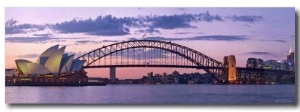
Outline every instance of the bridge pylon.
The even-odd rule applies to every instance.
[[[116,81],[116,68],[117,67],[114,66],[110,67],[110,81],[111,83],[115,83]]]
[[[234,55],[228,55],[230,56],[225,56],[223,59],[223,64],[225,68],[224,71],[223,75],[222,79],[223,77],[223,82],[227,82],[228,81],[230,83],[235,83],[237,80],[237,73],[236,64],[236,60]]]

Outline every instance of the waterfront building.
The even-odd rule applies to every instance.
[[[286,60],[279,61],[275,60],[269,60],[265,61],[258,59],[257,58],[255,63],[255,58],[248,58],[246,66],[248,67],[246,68],[258,68],[269,69],[284,70],[288,70],[293,71],[294,69],[294,63],[295,65],[294,56],[294,51],[293,53],[291,49],[290,50],[288,53],[287,51]],[[261,62],[263,62],[262,65],[261,67]]]
[[[283,66],[282,67],[282,62],[278,61],[277,62],[275,66],[275,69],[280,70],[282,70]]]
[[[148,78],[152,78],[153,76],[153,72],[149,72],[147,75]]]
[[[287,52],[286,59],[292,67],[293,66],[294,66],[295,63],[294,58],[294,51],[293,53],[291,48],[289,52]]]
[[[275,60],[266,60],[268,61],[264,61],[263,64],[264,67],[262,68],[267,69],[276,69],[276,65],[277,61]]]
[[[180,75],[178,71],[175,70],[172,74],[172,76],[177,77]]]
[[[248,58],[246,65],[247,68],[257,68],[257,59],[255,58]]]
[[[263,67],[263,60],[261,59],[253,58],[249,58],[247,59],[246,68],[257,68],[262,69]]]
[[[83,60],[73,59],[74,55],[68,55],[66,52],[64,55],[65,46],[58,49],[58,47],[60,46],[56,45],[49,48],[40,55],[36,63],[31,62],[27,60],[21,59],[19,59],[15,60],[15,61],[19,74],[17,75],[22,76],[27,76],[46,75],[52,75],[56,77],[57,77],[63,74],[67,74],[69,75],[72,73],[80,71],[85,61],[86,60]]]
[[[262,69],[263,67],[263,60],[261,59],[257,59],[257,64],[256,68]]]
[[[295,55],[294,52],[293,53],[291,48],[290,50],[287,54],[286,57],[287,63],[288,61],[289,69],[290,71],[294,71],[295,60],[294,55]]]
[[[42,53],[37,60],[36,63],[27,60],[21,59],[19,59],[15,60],[17,73],[16,73],[11,77],[7,77],[7,78],[12,80],[7,80],[6,84],[24,83],[29,84],[36,84],[45,85],[46,83],[50,84],[58,85],[61,83],[67,82],[82,83],[87,82],[87,78],[86,73],[82,68],[82,67],[85,62],[85,60],[72,59],[74,58],[74,54],[70,55],[66,53],[64,53],[66,46],[59,48],[59,45],[56,45],[49,48]]]
[[[290,66],[288,61],[287,60],[283,60],[282,63],[282,70],[289,70]]]

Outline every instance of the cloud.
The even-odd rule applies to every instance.
[[[30,32],[40,31],[45,29],[46,27],[45,25],[41,25],[29,24],[22,24],[18,25],[11,25],[5,26],[5,34],[20,34]]]
[[[124,25],[128,25],[130,26],[133,19],[123,18],[117,18],[110,15],[109,15],[102,17],[103,16],[99,16],[94,20],[90,19],[82,20],[78,20],[74,19],[70,21],[66,21],[61,23],[58,23],[52,26],[52,28],[62,33],[84,33],[90,35],[95,35],[110,36],[114,36],[125,35],[129,34],[129,28],[128,28]]]
[[[257,55],[274,55],[272,53],[266,52],[250,52],[246,54]]]
[[[209,35],[207,36],[199,36],[187,38],[173,38],[157,37],[150,37],[140,38],[143,40],[157,40],[168,41],[172,41],[177,40],[175,41],[186,40],[210,40],[215,41],[213,40],[220,41],[236,41],[247,40],[246,36],[244,35],[236,35],[238,36],[232,35]]]
[[[154,33],[160,33],[160,31],[155,29],[151,27],[148,28],[144,30],[138,30],[138,32],[143,33],[151,33],[149,34]]]
[[[249,55],[253,55],[262,56],[267,56],[268,58],[271,57],[279,57],[279,56],[273,53],[267,52],[259,52],[255,51],[257,52],[249,52],[245,54]]]
[[[196,21],[196,18],[191,14],[185,14],[181,15],[177,15],[165,16],[167,15],[161,16],[150,18],[151,23],[151,27],[156,28],[168,29],[183,28],[191,28],[190,22],[195,21]]]
[[[75,43],[75,45],[86,44],[97,44],[102,42],[88,40],[81,40],[79,41],[75,41],[74,45]]]
[[[118,18],[111,15],[103,16],[98,16],[95,20],[91,19],[81,20],[74,19],[70,21],[67,21],[59,23],[52,25],[53,29],[58,31],[61,33],[84,33],[90,35],[113,36],[117,36],[128,35],[131,33],[130,32],[129,28],[133,27],[140,28],[148,28],[145,30],[141,30],[138,32],[145,33],[159,33],[159,30],[157,28],[165,29],[188,28],[195,28],[195,26],[190,26],[191,22],[198,22],[202,21],[207,22],[219,21],[223,21],[222,17],[218,15],[212,15],[208,12],[204,12],[206,13],[192,14],[168,15],[164,15],[156,16],[158,15],[150,16],[127,17]]]
[[[164,41],[177,40],[182,40],[185,38],[172,38],[158,37],[145,37],[141,39],[144,40],[160,40]]]
[[[177,8],[180,10],[186,10],[183,8]]]
[[[41,55],[37,54],[26,54],[24,55],[19,55],[16,57],[23,58],[37,58]]]
[[[178,33],[173,33],[176,34],[190,34],[192,32],[176,32]]]
[[[46,34],[33,34],[33,36],[42,37],[52,37],[52,34],[48,33]]]
[[[196,15],[197,20],[200,21],[212,22],[215,21],[224,21],[222,17],[218,15],[211,15],[208,11],[205,13],[201,13]]]
[[[270,41],[283,43],[288,42],[285,40],[275,40],[265,39],[261,39],[258,41]]]
[[[207,11],[206,13],[192,14],[171,15],[157,16],[151,17],[147,16],[146,22],[147,21],[151,22],[150,27],[155,28],[169,29],[184,28],[195,28],[195,26],[191,26],[190,23],[193,22],[198,22],[202,21],[207,22],[219,21],[223,21],[222,17],[218,15],[212,15]]]
[[[6,21],[5,34],[25,34],[25,33],[48,29],[56,31],[66,34],[71,33],[82,33],[87,35],[106,36],[119,36],[130,35],[130,28],[136,28],[143,29],[138,31],[134,33],[145,33],[150,35],[154,33],[160,33],[162,29],[169,30],[181,28],[197,28],[191,23],[198,22],[208,22],[221,21],[225,21],[224,17],[215,14],[211,14],[207,11],[208,12],[193,14],[185,14],[163,15],[151,15],[132,17],[117,17],[110,15],[103,16],[99,16],[95,19],[78,19],[78,17],[72,20],[58,23],[54,24],[41,25],[29,24],[24,24],[16,25],[16,20]],[[251,22],[255,22],[263,19],[263,16],[238,16],[234,15],[225,17],[226,18],[233,21]],[[36,34],[32,37],[38,36],[36,37],[41,37],[45,36],[49,37],[53,36],[50,34]],[[189,32],[180,32],[176,34],[184,34]],[[211,38],[213,37],[206,37],[206,39]],[[169,41],[172,38],[168,38]],[[218,40],[223,40],[219,38]]]
[[[129,41],[139,40],[137,38],[131,37],[132,38],[128,38]]]
[[[31,36],[27,36],[11,37],[7,37],[5,38],[5,42],[20,43],[40,43],[55,42],[64,42],[68,39],[82,39],[80,38],[69,38],[71,37],[65,38],[57,38],[53,37],[53,35],[49,33],[45,33],[47,34],[34,34]]]
[[[243,24],[242,26],[247,27],[251,27],[251,26],[247,24]]]
[[[243,40],[247,40],[246,36],[244,35],[240,35],[234,36],[236,35],[209,35],[207,36],[198,36],[190,38],[187,39],[190,40],[211,40],[226,41],[234,41]]]
[[[195,32],[197,33],[193,32],[178,32],[173,34],[204,34],[204,32]]]
[[[254,15],[250,16],[246,15],[242,16],[232,15],[234,16],[230,16],[224,17],[231,20],[235,22],[243,22],[252,23],[256,22],[261,21],[264,19],[262,16],[256,16]]]
[[[18,22],[16,20],[12,19],[9,20],[5,22],[5,27],[9,27],[13,26]]]
[[[54,42],[65,42],[65,40],[57,38],[40,37],[39,37],[8,37],[10,38],[5,38],[5,42],[20,43],[39,43]]]
[[[283,40],[268,40],[271,41],[284,43],[288,41]]]
[[[120,42],[120,40],[102,40],[102,42],[114,42],[112,43]]]

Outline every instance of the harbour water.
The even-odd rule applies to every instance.
[[[286,104],[296,105],[296,94],[295,85],[208,85],[204,84],[186,85],[183,84],[179,85],[172,84],[166,85],[148,85],[120,84],[118,85],[96,86],[68,87],[66,86],[58,87],[54,86],[46,87],[17,86],[9,87],[5,87],[5,102],[11,104],[208,104],[212,105],[227,104]]]

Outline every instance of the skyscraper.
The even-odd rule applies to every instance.
[[[291,71],[295,70],[294,69],[294,63],[295,65],[294,56],[294,51],[293,53],[291,48],[290,50],[287,54],[286,57],[288,58],[286,59],[288,63],[288,65]]]
[[[261,59],[252,58],[248,58],[246,65],[247,68],[263,68],[263,60]]]
[[[289,52],[288,51],[286,57],[288,58],[286,59],[291,66],[294,66],[295,62],[294,61],[294,51],[293,53],[291,48]]]
[[[257,64],[257,59],[253,58],[248,58],[246,65],[247,68],[256,68]]]
[[[261,59],[257,59],[257,68],[261,68],[259,69],[263,68],[263,60]]]

